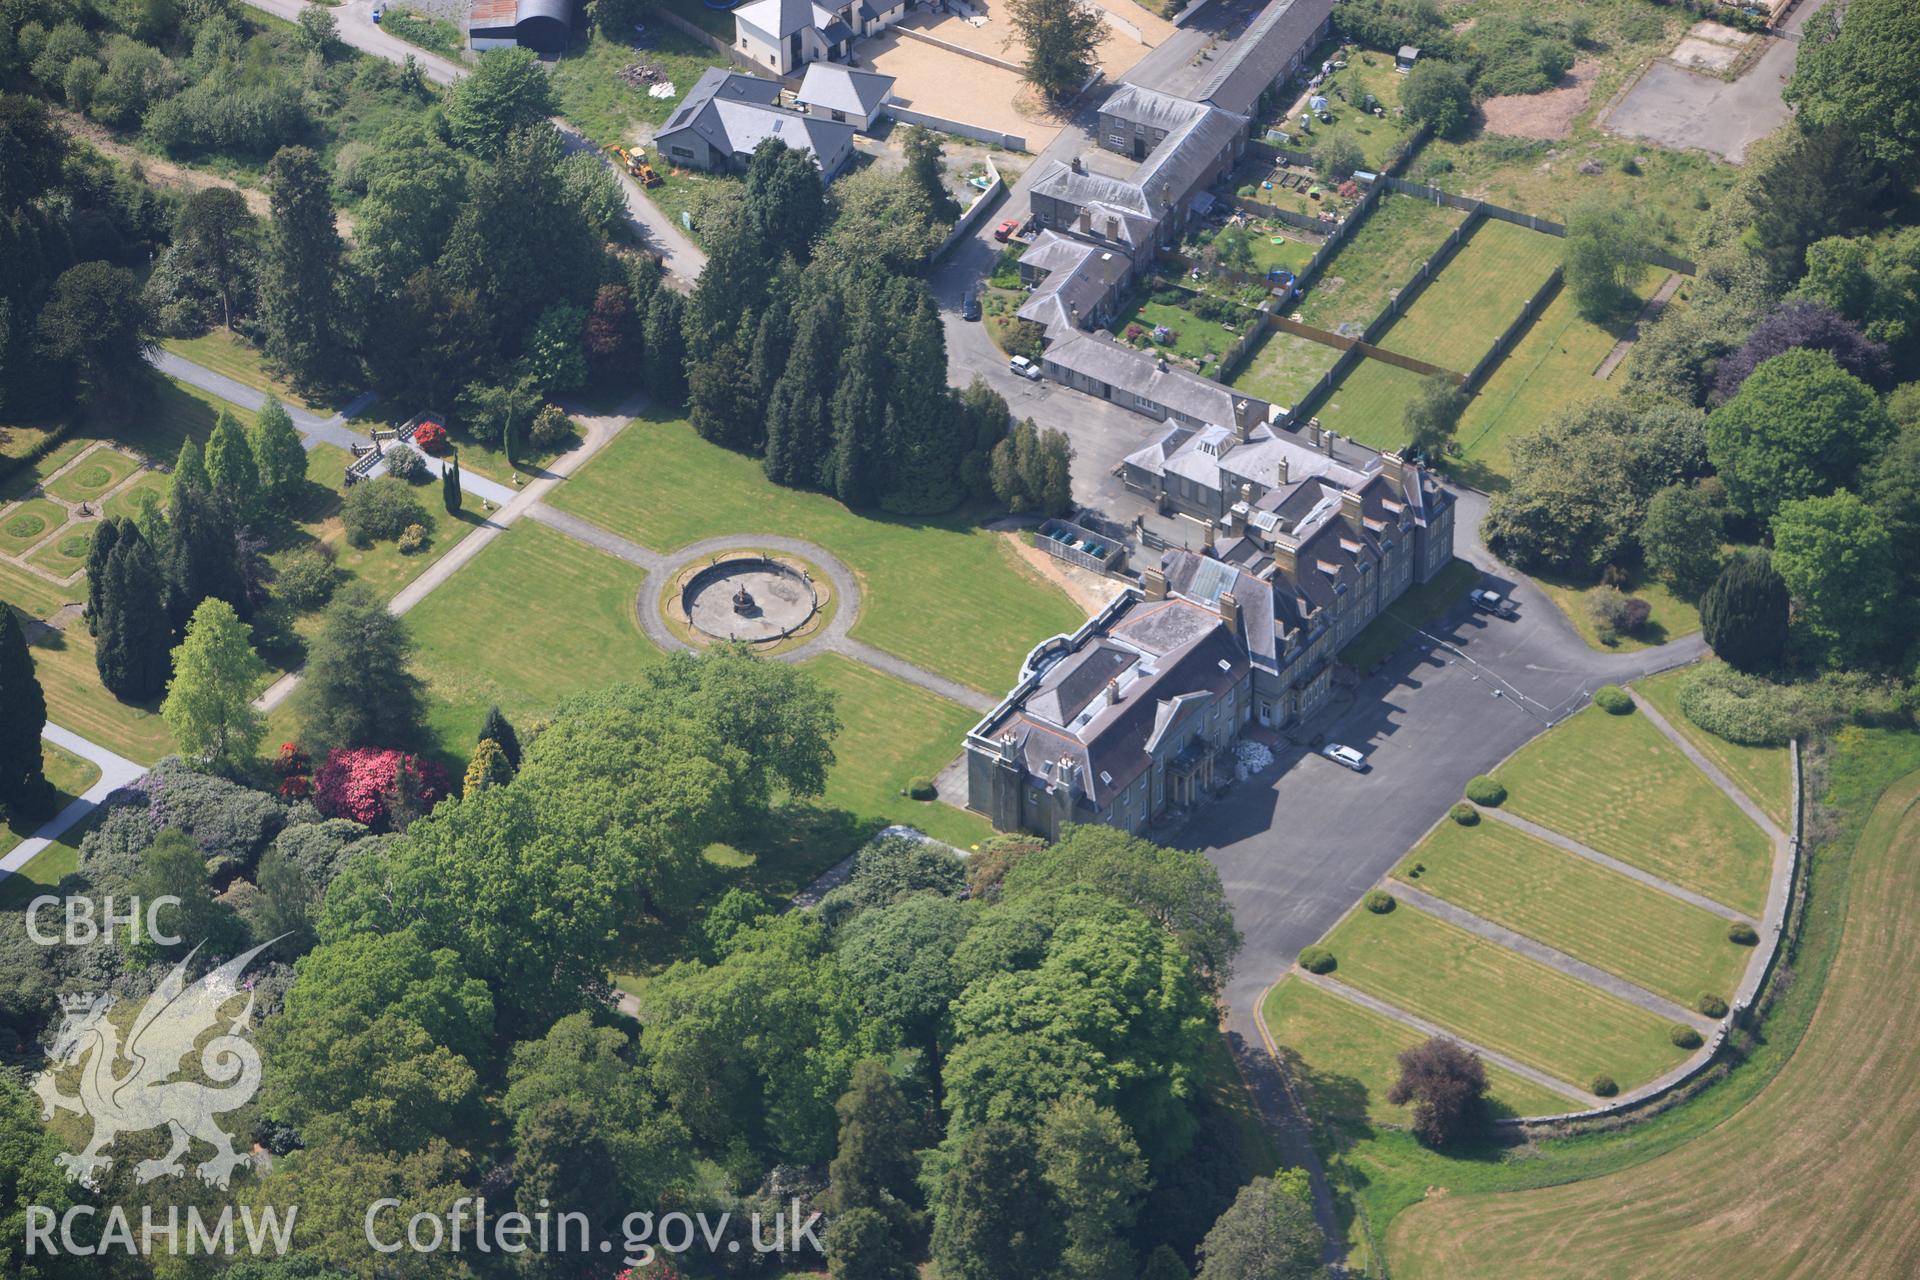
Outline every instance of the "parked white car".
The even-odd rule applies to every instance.
[[[1008,364],[1011,371],[1030,380],[1037,381],[1042,378],[1042,372],[1039,366],[1026,357],[1017,355],[1010,357]]]
[[[1329,743],[1321,748],[1321,754],[1330,760],[1357,773],[1366,772],[1368,767],[1365,756],[1358,749],[1339,743]]]

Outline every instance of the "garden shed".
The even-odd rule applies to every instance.
[[[564,52],[570,40],[576,0],[473,0],[469,25],[469,46],[476,51],[509,47],[527,47],[544,54],[557,55]]]

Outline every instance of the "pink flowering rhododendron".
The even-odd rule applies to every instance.
[[[446,776],[440,767],[411,754],[388,748],[333,749],[313,777],[314,803],[326,817],[344,817],[380,831],[390,827],[390,803],[396,795],[409,794],[417,799],[423,813],[447,793]]]

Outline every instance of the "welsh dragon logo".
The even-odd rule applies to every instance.
[[[180,962],[145,1001],[121,1044],[119,1029],[106,1017],[114,999],[108,995],[64,997],[65,1017],[34,1088],[48,1120],[61,1108],[92,1119],[92,1138],[80,1154],[61,1153],[56,1159],[72,1178],[89,1188],[113,1160],[102,1153],[121,1135],[165,1127],[171,1131],[172,1145],[162,1158],[139,1161],[135,1170],[138,1183],[186,1172],[181,1159],[194,1137],[214,1148],[214,1156],[197,1166],[198,1175],[210,1185],[226,1189],[233,1171],[249,1162],[214,1118],[248,1103],[261,1082],[261,1062],[255,1046],[243,1036],[250,1030],[254,998],[249,988],[245,1005],[222,1031],[197,1050],[201,1072],[213,1085],[177,1078],[202,1035],[220,1025],[222,1008],[241,993],[240,974],[271,941],[246,952],[189,984],[185,974],[198,947]],[[80,1068],[77,1098],[60,1093],[55,1072],[74,1065]]]

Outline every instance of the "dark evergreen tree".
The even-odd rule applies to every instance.
[[[26,818],[40,818],[48,807],[49,785],[45,777],[40,734],[46,722],[46,702],[35,672],[34,662],[14,609],[0,601],[0,807]]]
[[[182,632],[200,602],[212,596],[227,601],[244,620],[251,617],[253,603],[241,557],[232,515],[225,503],[197,487],[177,485],[170,511],[171,544],[168,549],[166,574],[168,615],[176,633]]]
[[[340,316],[336,293],[344,250],[336,226],[328,172],[315,153],[304,147],[285,147],[276,154],[266,170],[273,217],[262,264],[262,299],[266,354],[292,376],[297,386],[314,386],[338,373]]]
[[[107,570],[109,558],[120,534],[121,518],[111,517],[101,521],[96,528],[90,544],[87,566],[87,585],[88,597],[85,616],[90,634],[98,634],[101,600],[107,585]]]
[[[704,359],[694,360],[688,370],[689,418],[697,434],[728,449],[749,450],[754,439],[764,432],[764,402],[754,385],[750,369],[736,342],[728,338],[713,345]]]
[[[421,683],[410,671],[411,643],[404,626],[369,589],[355,584],[342,590],[325,611],[320,632],[311,644],[303,677],[295,696],[301,723],[301,745],[316,757],[331,748],[364,746],[405,747],[416,739],[424,719],[424,700]]]
[[[521,762],[521,746],[514,728],[496,704],[489,708],[478,737],[481,741],[492,740],[500,747],[511,769],[517,772]]]
[[[830,410],[841,337],[840,311],[837,298],[829,292],[816,297],[800,311],[786,368],[772,390],[767,411],[767,443],[764,464],[767,475],[777,483],[805,489],[819,486],[834,438]]]
[[[1058,1262],[1063,1241],[1059,1207],[1041,1175],[1033,1138],[1015,1125],[991,1121],[961,1138],[941,1181],[931,1252],[944,1280],[990,1280],[1050,1274]]]
[[[687,398],[686,373],[687,348],[682,331],[683,301],[680,295],[665,286],[655,290],[649,302],[644,325],[644,366],[649,390],[665,405],[681,405]]]
[[[881,1208],[890,1201],[910,1203],[917,1198],[917,1161],[913,1154],[919,1134],[916,1115],[882,1061],[869,1058],[855,1065],[848,1089],[836,1103],[839,1125],[836,1154],[829,1168],[829,1190],[826,1203],[835,1213],[860,1208]]]
[[[442,474],[442,489],[445,508],[450,515],[458,515],[462,507],[463,499],[457,455],[449,457]]]
[[[163,600],[164,581],[157,560],[138,531],[129,524],[124,526],[107,563],[108,586],[101,600],[96,662],[103,685],[124,702],[145,702],[161,694],[170,673],[172,630]]]
[[[240,524],[252,524],[259,516],[263,497],[260,475],[252,450],[238,421],[231,413],[222,409],[209,439],[205,457],[207,474],[214,493]]]
[[[827,223],[827,206],[818,166],[810,153],[792,148],[774,138],[757,145],[748,168],[740,219],[763,263],[775,263],[788,256],[803,264],[810,257],[812,242]]]
[[[1788,635],[1789,595],[1785,584],[1763,549],[1738,554],[1703,595],[1700,607],[1704,636],[1717,655],[1738,670],[1755,674],[1776,671],[1785,658]]]
[[[211,495],[212,485],[199,446],[189,437],[183,442],[175,464],[169,492],[174,495],[184,488],[195,489],[203,495]]]

